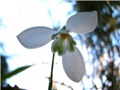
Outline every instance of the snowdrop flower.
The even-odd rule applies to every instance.
[[[29,28],[20,33],[17,37],[18,39],[24,47],[31,49],[36,48],[43,46],[52,40],[54,40],[52,44],[52,48],[51,49],[53,53],[58,52],[58,55],[62,56],[62,61],[64,70],[67,76],[72,80],[76,82],[79,82],[81,80],[85,73],[85,66],[83,58],[80,52],[76,46],[75,47],[76,43],[75,40],[73,38],[69,33],[70,32],[74,32],[79,34],[83,34],[91,32],[94,30],[97,24],[97,12],[95,11],[91,11],[93,12],[81,12],[72,16],[68,19],[66,23],[66,27],[65,27],[59,31],[56,31],[50,28],[42,26],[38,26]]]

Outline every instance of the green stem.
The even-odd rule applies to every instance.
[[[65,24],[61,29],[61,30],[65,30],[66,28]]]
[[[51,68],[51,72],[49,80],[49,83],[48,90],[52,90],[52,83],[53,75],[53,71],[54,61],[55,53],[53,53],[52,63]]]

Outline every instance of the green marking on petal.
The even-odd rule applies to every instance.
[[[64,39],[58,49],[58,55],[60,55],[60,56],[64,54],[66,51]]]
[[[76,43],[70,34],[69,36],[68,34],[67,43],[67,47],[68,51],[73,52],[74,51],[74,47],[76,44]]]
[[[55,52],[53,53],[58,52],[58,56],[59,54],[60,56],[64,54],[66,52],[65,43],[64,39],[63,39],[60,37],[54,41],[52,45],[52,52]]]

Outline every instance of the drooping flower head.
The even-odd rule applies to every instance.
[[[52,44],[52,45],[51,49],[53,53],[58,53],[58,55],[62,56],[62,59],[63,67],[67,76],[72,80],[76,82],[79,82],[81,80],[85,73],[85,66],[84,61],[82,55],[78,49],[75,45],[76,45],[76,43],[72,36],[68,33],[70,32],[74,32],[79,34],[83,34],[91,32],[94,30],[97,24],[97,12],[95,11],[91,11],[93,12],[83,12],[76,14],[72,16],[67,20],[66,24],[61,30],[57,31],[54,30],[50,28],[42,26],[38,26],[29,28],[20,33],[17,37],[18,39],[24,47],[31,49],[36,48],[43,46],[52,40],[54,40]]]

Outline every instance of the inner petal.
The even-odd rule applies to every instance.
[[[65,41],[65,40],[60,37],[56,39],[52,44],[52,51],[53,53],[58,52],[58,56],[59,54],[60,56],[64,54],[66,52]]]
[[[67,46],[66,46],[68,51],[71,52],[73,52],[75,48],[76,43],[70,34],[69,36],[68,34],[67,41]]]

